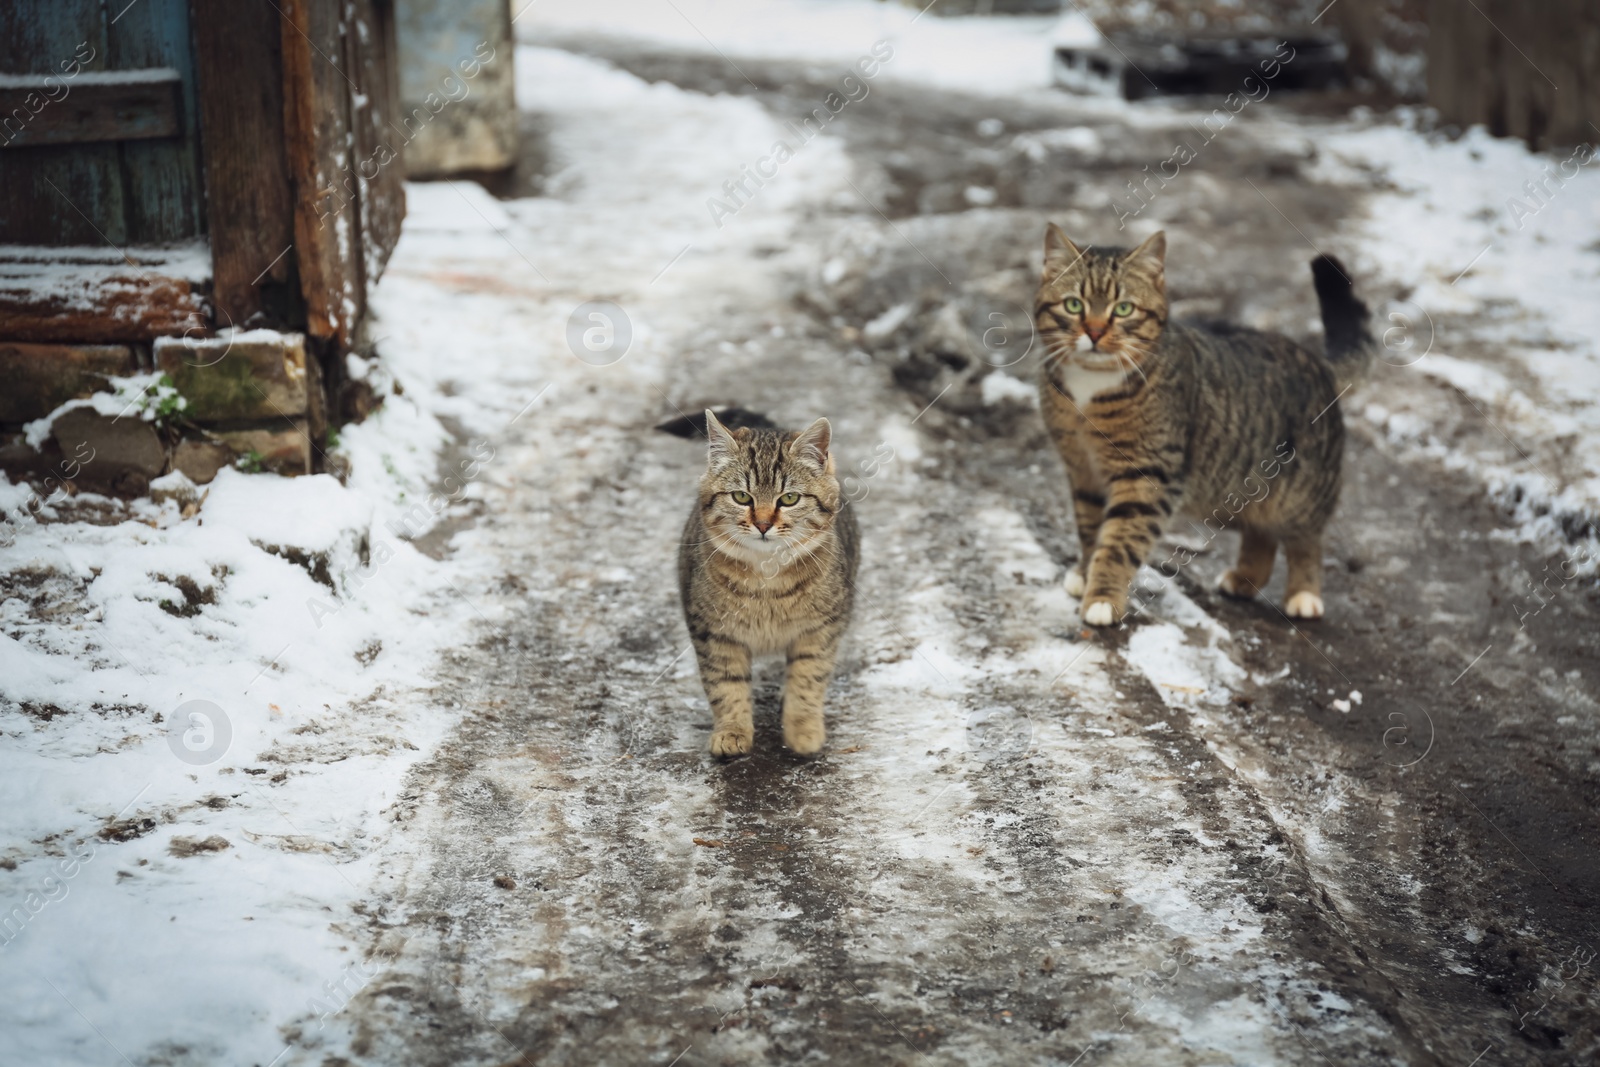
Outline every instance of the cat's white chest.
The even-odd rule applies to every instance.
[[[1126,372],[1122,369],[1095,370],[1084,368],[1069,362],[1064,366],[1062,373],[1062,384],[1075,400],[1081,403],[1087,402],[1100,393],[1106,392],[1118,387],[1125,381]]]

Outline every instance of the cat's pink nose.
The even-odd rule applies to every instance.
[[[1100,338],[1106,333],[1109,328],[1109,323],[1097,327],[1093,325],[1085,324],[1085,331],[1092,343],[1097,343]]]
[[[754,519],[753,523],[760,533],[764,535],[774,524],[772,520]]]

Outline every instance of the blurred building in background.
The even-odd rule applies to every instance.
[[[408,177],[431,178],[452,175],[495,175],[513,166],[516,143],[513,48],[510,10],[506,0],[395,0],[397,31],[400,106],[405,116],[432,115],[406,147],[405,167]]]

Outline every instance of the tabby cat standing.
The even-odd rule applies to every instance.
[[[708,464],[700,482],[697,502],[685,526],[679,552],[680,592],[703,683],[714,718],[709,750],[719,758],[747,754],[753,745],[752,662],[756,655],[782,651],[788,660],[782,700],[782,732],[785,746],[804,756],[819,751],[825,739],[824,702],[841,638],[851,616],[858,559],[858,534],[854,513],[841,492],[831,451],[831,425],[822,417],[801,433],[746,427],[730,431],[707,409]]]
[[[1321,571],[1323,533],[1340,491],[1344,428],[1337,400],[1368,371],[1375,351],[1367,307],[1356,297],[1342,264],[1327,255],[1312,260],[1312,274],[1324,321],[1325,355],[1314,354],[1284,336],[1230,325],[1190,326],[1169,321],[1165,281],[1166,238],[1160,231],[1132,250],[1077,246],[1053,223],[1046,231],[1044,268],[1034,313],[1045,351],[1039,386],[1044,420],[1070,476],[1081,555],[1066,581],[1068,594],[1081,598],[1084,623],[1109,626],[1127,614],[1130,583],[1173,517],[1179,514],[1241,530],[1238,560],[1219,582],[1225,595],[1252,598],[1268,583],[1280,544],[1287,560],[1286,616],[1307,619],[1322,618]],[[1269,462],[1276,475],[1264,495],[1250,500]]]

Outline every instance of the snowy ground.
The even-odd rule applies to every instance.
[[[1352,473],[1330,553],[1328,623],[1301,634],[1269,606],[1225,605],[1208,592],[1229,547],[1214,545],[1129,628],[1091,637],[1059,586],[1072,546],[1065,495],[1013,365],[983,381],[907,373],[947,290],[1013,301],[1046,216],[1103,241],[1116,236],[1110,203],[1194,118],[1178,106],[1066,100],[1044,88],[1049,23],[936,20],[890,4],[678,1],[644,17],[629,3],[537,8],[520,18],[519,87],[543,195],[499,202],[467,182],[412,187],[405,233],[378,296],[385,407],[341,436],[351,481],[224,475],[192,520],[175,508],[61,500],[51,522],[4,526],[0,744],[0,1050],[18,1064],[738,1063],[757,1059],[961,1063],[1568,1063],[1594,1056],[1597,706],[1593,585],[1539,571],[1592,545],[1596,500],[1595,179],[1587,167],[1518,228],[1502,201],[1550,161],[1480,137],[1438,144],[1399,123],[1316,119],[1274,102],[1243,118],[1136,225],[1173,234],[1175,286],[1194,309],[1304,333],[1311,317],[1307,242],[1331,243],[1406,329],[1374,384],[1349,400]],[[671,554],[701,452],[650,427],[682,411],[731,400],[795,424],[826,413],[864,494],[861,606],[831,703],[829,751],[807,763],[778,748],[775,670],[764,673],[754,758],[718,767],[703,753],[709,723],[675,606]],[[881,40],[893,50],[861,98],[720,226],[708,206]]]

